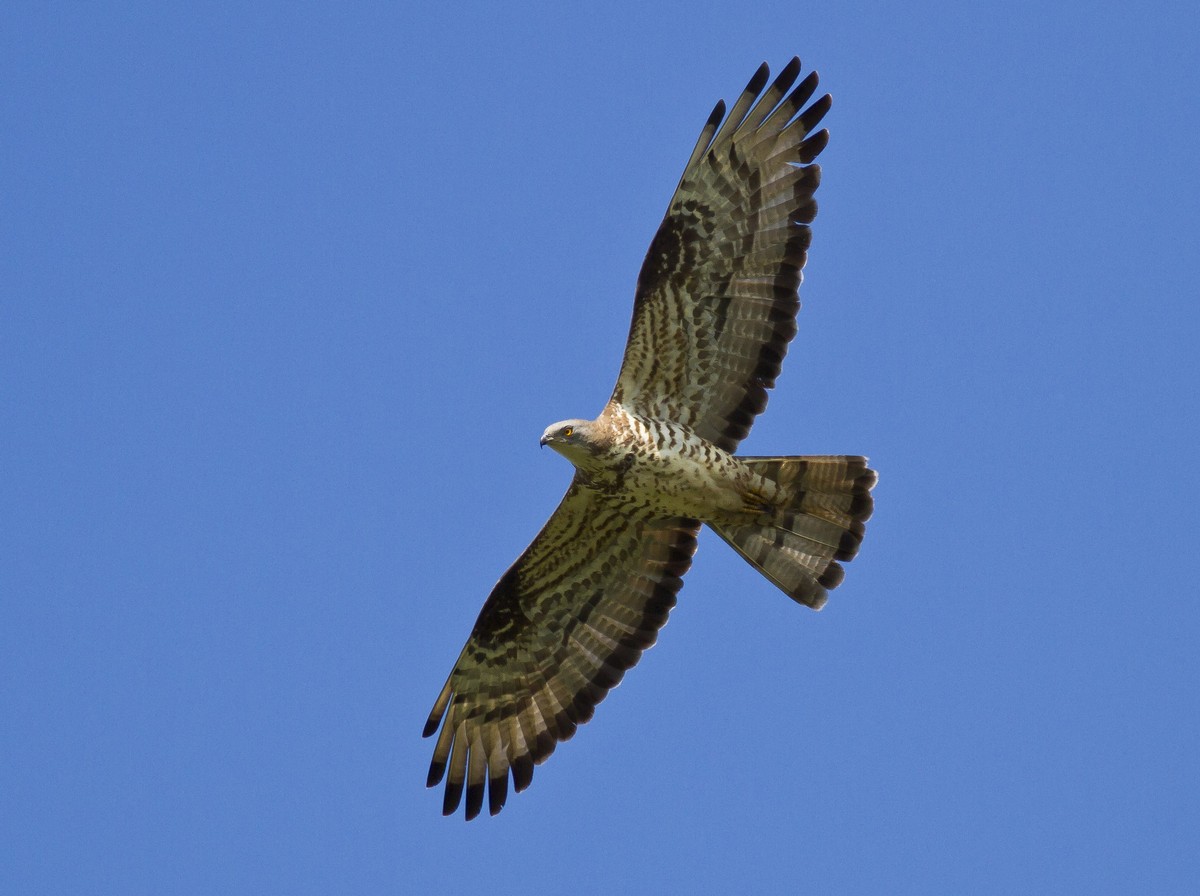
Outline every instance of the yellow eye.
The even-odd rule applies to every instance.
[[[569,426],[564,428],[562,435],[566,438],[570,438],[573,434],[574,428]]]

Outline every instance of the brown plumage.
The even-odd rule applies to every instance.
[[[535,766],[592,716],[595,706],[653,643],[667,619],[694,553],[699,526],[706,523],[792,599],[818,609],[843,576],[842,563],[856,555],[871,509],[875,474],[859,456],[737,458],[732,453],[764,408],[796,329],[797,293],[810,239],[819,169],[812,161],[827,144],[827,131],[813,131],[831,104],[826,94],[804,109],[818,86],[815,72],[796,85],[801,63],[794,58],[770,86],[764,63],[727,115],[719,102],[702,132],[639,274],[627,348],[612,397],[596,420],[567,420],[549,427],[541,439],[576,465],[575,479],[548,523],[493,589],[426,723],[424,736],[438,732],[427,785],[446,781],[443,811],[450,815],[466,797],[466,818],[504,806],[510,779],[517,792],[529,786]]]

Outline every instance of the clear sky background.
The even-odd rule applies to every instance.
[[[750,3],[430,4],[4,4],[0,33],[0,893],[455,893],[1186,893],[1200,876],[1198,347],[1200,343],[1200,16],[1194,3]],[[778,69],[795,53],[835,98],[798,335],[769,409],[743,447],[750,453],[867,453],[882,475],[864,549],[821,614],[793,605],[709,533],[661,641],[496,819],[441,818],[441,793],[423,788],[431,746],[419,730],[492,584],[542,525],[569,481],[569,464],[536,444],[548,422],[598,413],[616,377],[640,261],[714,100],[735,97],[761,60]]]

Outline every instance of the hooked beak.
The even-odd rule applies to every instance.
[[[540,447],[545,447],[551,440],[550,436],[544,435],[540,438],[539,443]]]

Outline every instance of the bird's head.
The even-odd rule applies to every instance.
[[[549,446],[578,466],[592,456],[596,447],[593,432],[594,422],[580,419],[569,419],[551,425],[544,432],[540,440],[541,447]]]

